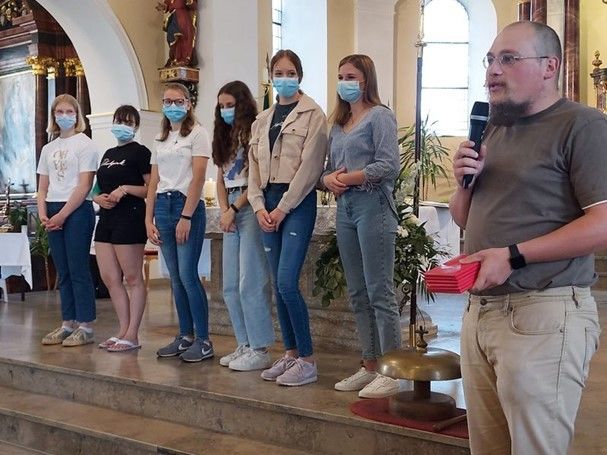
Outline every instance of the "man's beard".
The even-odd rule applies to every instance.
[[[526,115],[530,104],[529,102],[517,103],[510,101],[505,101],[493,104],[490,103],[490,112],[489,119],[492,124],[498,126],[506,126],[508,127],[514,125],[518,120]]]

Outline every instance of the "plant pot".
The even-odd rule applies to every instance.
[[[33,289],[34,291],[53,290],[56,282],[56,270],[51,256],[48,257],[48,262],[50,283],[47,283],[47,280],[44,257],[37,255],[31,255]]]

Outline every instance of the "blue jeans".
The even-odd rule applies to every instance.
[[[274,341],[274,334],[270,310],[271,298],[271,287],[269,266],[263,247],[261,230],[251,206],[248,204],[239,210],[235,217],[236,231],[223,234],[223,295],[230,317],[238,345],[248,345],[254,349],[262,348],[272,345]],[[228,203],[234,203],[241,195],[241,190],[236,190],[228,194]]]
[[[155,224],[160,234],[161,243],[160,248],[168,269],[179,322],[180,335],[185,336],[194,335],[204,340],[209,339],[208,326],[208,303],[206,294],[198,274],[198,264],[202,250],[206,221],[204,204],[200,200],[192,215],[191,224],[188,240],[182,244],[178,244],[176,240],[176,227],[185,204],[186,198],[183,194],[177,191],[157,194],[154,210]]]
[[[278,232],[269,233],[263,232],[263,241],[274,280],[277,310],[284,344],[286,350],[297,349],[301,357],[311,356],[313,352],[307,307],[299,288],[299,280],[302,268],[312,235],[316,217],[316,192],[312,191],[300,204],[287,215],[281,224]],[[275,208],[288,188],[288,184],[270,184],[264,191],[266,209],[270,212]]]
[[[396,217],[386,196],[379,188],[368,191],[348,191],[337,199],[337,216],[336,220],[337,242],[346,278],[350,303],[353,309],[359,338],[361,343],[363,360],[375,359],[387,352],[401,347],[401,338],[398,306],[396,301],[393,281],[395,254],[395,238],[398,224]]]
[[[95,216],[91,201],[84,201],[64,222],[63,229],[48,232],[49,245],[52,257],[58,273],[61,304],[62,320],[67,321],[90,322],[96,320],[96,311],[95,292],[90,271],[90,264],[89,259],[91,243],[95,222]],[[47,214],[49,218],[58,213],[64,206],[66,202],[47,202]]]

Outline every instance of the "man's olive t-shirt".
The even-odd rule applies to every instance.
[[[483,170],[474,186],[465,234],[465,251],[469,254],[480,250],[523,242],[552,232],[583,215],[583,210],[594,205],[607,202],[607,117],[599,111],[562,98],[550,107],[534,115],[519,120],[511,127],[489,125],[483,142],[487,147],[487,156]],[[594,254],[575,258],[551,262],[533,263],[514,271],[504,284],[484,291],[480,294],[492,295],[565,286],[587,287],[595,283]]]

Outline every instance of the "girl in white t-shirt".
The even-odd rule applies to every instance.
[[[94,225],[94,211],[89,195],[100,154],[91,139],[82,133],[86,127],[80,106],[74,97],[65,94],[57,96],[52,104],[47,133],[58,136],[43,147],[38,165],[39,183],[37,202],[40,220],[48,232],[50,251],[58,273],[63,325],[42,338],[42,345],[61,344],[65,346],[77,346],[94,342],[91,324],[96,319],[95,293],[89,267],[89,254]]]
[[[164,114],[161,133],[157,136],[151,159],[151,175],[146,202],[146,228],[148,237],[152,243],[159,245],[169,273],[179,321],[179,333],[173,341],[156,352],[159,357],[179,356],[184,361],[197,363],[214,355],[208,332],[208,304],[206,294],[198,275],[198,264],[202,249],[206,220],[202,192],[208,159],[211,154],[209,135],[196,121],[188,89],[180,83],[170,83],[165,88],[162,101]]]

